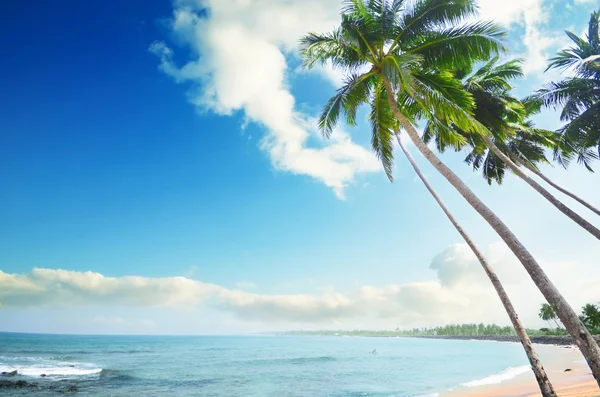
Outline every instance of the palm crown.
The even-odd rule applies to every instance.
[[[370,104],[371,141],[373,149],[381,160],[387,176],[392,180],[393,150],[392,141],[397,124],[388,101],[388,91],[392,90],[393,95],[401,105],[405,117],[411,121],[427,116],[442,129],[442,121],[434,116],[440,114],[460,128],[486,133],[485,129],[473,122],[472,111],[474,103],[472,95],[466,92],[450,70],[469,67],[473,62],[486,59],[504,48],[500,41],[506,34],[492,22],[461,23],[467,18],[476,15],[476,8],[472,0],[368,0],[349,0],[344,2],[341,26],[332,32],[324,34],[311,33],[302,38],[300,51],[306,67],[329,63],[346,73],[344,84],[326,104],[319,119],[319,126],[324,136],[329,136],[342,113],[349,125],[356,125],[357,109],[364,104]]]
[[[549,65],[548,69],[565,69],[572,68],[575,72],[575,76],[558,82],[549,83],[537,92],[537,96],[543,100],[545,105],[554,107],[563,106],[560,117],[566,124],[560,131],[579,154],[578,160],[589,168],[589,160],[598,156],[588,149],[596,147],[600,150],[600,43],[599,26],[600,12],[593,12],[588,25],[588,30],[585,40],[566,30],[567,36],[573,41],[574,45],[567,49],[558,52]]]
[[[517,59],[499,64],[498,57],[494,57],[474,72],[468,69],[455,72],[456,77],[462,79],[463,88],[472,95],[474,102],[473,116],[477,121],[491,132],[493,142],[500,150],[511,158],[536,169],[538,163],[548,163],[545,153],[546,148],[557,147],[559,138],[556,133],[535,127],[528,117],[540,111],[541,103],[531,97],[521,101],[510,94],[511,87],[510,80],[523,76],[521,65],[523,60]],[[443,151],[450,146],[458,151],[466,147],[470,148],[465,161],[476,170],[481,169],[484,177],[488,182],[502,183],[508,165],[496,156],[488,147],[480,135],[465,131],[450,123],[452,133],[439,132],[438,124],[428,122],[424,131],[423,138],[425,142],[435,140],[438,150]],[[445,115],[437,115],[438,119],[444,119]]]

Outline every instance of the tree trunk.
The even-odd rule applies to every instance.
[[[556,325],[557,329],[560,329],[561,328],[559,323],[557,319],[554,319],[554,321]]]
[[[399,111],[391,84],[386,79],[385,84],[390,107],[395,117],[419,150],[425,157],[485,220],[497,233],[520,261],[538,288],[546,299],[555,309],[558,316],[585,358],[599,386],[600,386],[600,348],[587,329],[581,322],[576,313],[552,283],[535,259],[505,224],[470,190],[466,184],[427,147],[410,121]]]
[[[555,183],[541,172],[530,165],[526,162],[518,158],[515,158],[516,162],[523,166],[531,172],[533,173],[557,190],[570,197],[598,215],[600,215],[600,210],[595,207],[591,204],[586,201],[575,194]]]
[[[411,155],[402,142],[399,132],[397,130],[396,135],[399,145],[416,173],[452,224],[476,256],[484,270],[488,276],[500,299],[516,331],[530,363],[543,397],[557,397],[555,392],[525,330],[521,323],[515,310],[506,292],[494,271],[488,263],[483,254],[455,218],[422,173]]]
[[[498,148],[490,137],[481,135],[482,139],[494,154],[498,157],[516,174],[558,209],[591,234],[600,240],[600,230],[572,210],[564,204],[543,187],[525,173],[506,155]]]

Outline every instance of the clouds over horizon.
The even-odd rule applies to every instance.
[[[186,318],[197,309],[202,308],[227,316],[238,322],[259,325],[261,329],[304,328],[381,328],[425,326],[465,322],[495,322],[504,324],[508,321],[500,303],[478,262],[465,244],[455,244],[434,257],[429,266],[437,276],[432,280],[380,286],[364,285],[350,291],[340,292],[330,289],[321,294],[266,294],[233,289],[184,277],[149,278],[136,276],[120,277],[107,277],[99,273],[44,269],[35,269],[25,274],[10,274],[0,271],[0,315],[3,309],[53,309],[102,308],[108,311],[130,307],[145,313],[146,318],[137,322],[111,315],[96,315],[92,323],[122,328],[129,326],[148,332],[161,329],[160,318],[151,318],[154,310],[180,311]],[[487,248],[488,259],[499,275],[525,322],[537,324],[537,309],[543,299],[517,262],[501,244],[494,244]],[[593,264],[571,264],[546,262],[544,267],[576,309],[584,303],[600,299],[600,277],[577,281]]]

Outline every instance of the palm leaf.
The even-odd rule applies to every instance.
[[[386,175],[390,181],[393,181],[393,143],[394,131],[397,127],[397,122],[389,107],[387,96],[382,81],[376,87],[371,104],[371,110],[369,116],[372,131],[371,134],[371,145],[378,158],[382,163]]]
[[[422,56],[425,64],[441,70],[453,70],[470,66],[472,62],[479,60],[486,60],[491,56],[505,50],[501,40],[506,36],[505,31],[499,26],[492,22],[479,22],[460,26],[453,26],[436,31],[425,32],[406,49],[406,53],[418,54]]]

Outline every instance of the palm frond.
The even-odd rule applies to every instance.
[[[393,142],[394,132],[397,128],[397,122],[389,106],[386,92],[382,82],[380,81],[375,90],[371,103],[371,111],[369,115],[369,119],[371,126],[371,145],[378,158],[382,163],[386,175],[390,181],[393,181]]]
[[[470,66],[474,61],[487,59],[491,56],[505,50],[502,40],[506,35],[505,31],[498,25],[492,22],[479,22],[457,26],[453,26],[439,30],[426,32],[419,36],[406,51],[407,53],[418,54],[422,56],[425,64],[440,70],[453,70]]]
[[[438,120],[443,120],[445,123],[454,125],[462,130],[486,135],[490,133],[487,128],[472,117],[472,111],[474,104],[472,95],[464,90],[458,80],[449,72],[442,72],[440,73],[421,73],[415,74],[415,100],[419,101],[427,113],[431,116],[435,115]],[[460,141],[460,137],[455,139]]]
[[[347,78],[343,86],[337,90],[335,95],[330,99],[324,107],[319,118],[318,123],[319,129],[325,138],[329,138],[339,119],[341,113],[345,113],[347,123],[351,125],[356,125],[356,113],[359,106],[369,101],[369,94],[373,85],[375,73],[368,73],[362,75],[358,74],[352,75]]]
[[[385,77],[390,83],[395,90],[402,89],[400,90],[410,92],[412,89],[412,70],[415,69],[421,65],[422,59],[419,55],[411,54],[404,54],[398,55],[392,54],[385,57],[382,62],[382,72]]]
[[[317,65],[324,65],[331,62],[334,67],[345,70],[355,70],[366,64],[362,55],[355,44],[345,38],[342,30],[338,29],[331,32],[322,34],[310,33],[300,39],[300,54],[305,68],[310,69]]]
[[[439,29],[448,26],[454,25],[470,17],[476,16],[477,9],[475,3],[471,0],[420,0],[413,3],[407,10],[397,28],[391,50],[393,52],[395,46],[401,43],[401,41],[409,42],[413,41],[425,32],[435,29]]]

